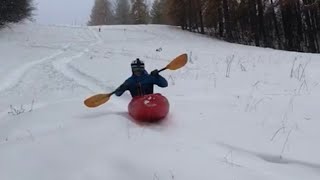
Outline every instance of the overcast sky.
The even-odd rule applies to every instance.
[[[35,16],[34,18],[38,24],[63,24],[80,25],[84,25],[88,22],[93,4],[95,0],[34,0],[34,3],[37,9],[35,12]],[[145,0],[147,1],[149,5],[153,0]],[[112,2],[116,0],[111,0],[109,1]]]

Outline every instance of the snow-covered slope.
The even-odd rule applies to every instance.
[[[84,27],[42,26],[33,24],[27,24],[0,31],[0,52],[1,56],[0,77],[0,180],[69,180],[73,179],[154,180],[210,180],[214,179],[225,180],[241,179],[246,180],[316,180],[320,178],[319,110],[320,102],[320,55],[290,52],[232,44],[183,31],[175,27],[143,25],[137,26],[106,26],[99,32],[97,27],[90,28]],[[88,109],[83,104],[84,99],[97,93],[112,91],[130,75],[130,62],[138,57],[145,61],[148,70],[160,69],[181,53],[189,53],[189,63],[182,69],[161,73],[169,82],[169,88],[155,89],[168,97],[171,105],[170,114],[164,124],[141,126],[131,121],[127,114],[127,105],[130,100],[130,95],[126,94],[121,97],[112,97],[109,102],[98,108]]]

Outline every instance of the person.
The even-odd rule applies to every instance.
[[[145,68],[145,63],[138,58],[131,63],[132,76],[130,77],[121,85],[115,90],[115,94],[116,96],[120,96],[127,90],[129,90],[132,97],[141,96],[148,94],[153,94],[154,86],[155,85],[156,85],[163,88],[168,86],[168,83],[166,79],[160,75],[158,70],[153,70],[149,75]]]

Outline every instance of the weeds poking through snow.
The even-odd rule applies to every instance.
[[[274,141],[275,137],[282,131],[282,133],[286,135],[286,137],[283,143],[280,155],[281,160],[282,158],[282,157],[285,151],[286,147],[288,147],[289,138],[291,134],[294,129],[299,129],[298,124],[293,125],[296,127],[293,127],[291,123],[291,127],[288,128],[288,115],[290,111],[293,112],[293,104],[295,99],[298,95],[296,91],[295,91],[293,95],[291,97],[288,103],[287,109],[284,114],[282,120],[281,124],[282,123],[280,128],[276,131],[275,132],[270,140],[273,141]]]
[[[33,109],[34,103],[35,102],[33,98],[32,103],[29,111],[30,113]]]
[[[233,56],[228,56],[226,60],[227,66],[226,73],[226,77],[229,78],[230,76],[230,72],[232,63],[234,59],[235,55],[231,55]]]
[[[246,72],[247,71],[245,66],[243,65],[242,58],[239,58],[238,61],[238,65],[239,65],[242,72]]]
[[[224,159],[223,162],[232,166],[233,167],[241,167],[241,165],[234,162],[233,159],[233,150],[230,150],[225,156],[223,159]]]
[[[270,140],[271,141],[275,140],[274,139],[281,130],[285,131],[285,127],[283,126],[280,128],[275,132]]]
[[[290,73],[290,78],[294,78],[301,82],[300,86],[298,88],[297,94],[300,94],[303,89],[306,89],[304,90],[309,91],[308,82],[307,84],[306,75],[306,68],[310,62],[310,58],[307,62],[300,62],[299,65],[298,64],[296,68],[296,62],[298,61],[298,57],[294,57],[296,58],[294,59]]]
[[[35,139],[31,131],[29,130],[26,131],[29,133],[29,136],[32,141],[36,140]]]
[[[285,141],[283,145],[280,157],[282,159],[283,154],[286,147],[288,143],[290,134],[291,134],[292,130],[292,128],[288,133]]]
[[[250,94],[248,98],[248,101],[245,108],[245,111],[248,112],[250,107],[252,103],[253,100],[254,102],[254,95],[253,95],[255,90],[257,89],[260,82],[261,81],[257,81],[253,86],[252,84],[252,88]]]
[[[156,173],[154,173],[153,180],[160,180]]]
[[[266,100],[272,100],[272,98],[268,97],[264,97],[259,99],[253,98],[252,99],[251,103],[248,103],[246,107],[246,110],[247,112],[256,111],[259,104],[260,104]]]
[[[192,50],[191,52],[190,50],[189,54],[188,58],[189,57],[188,61],[190,64],[194,64],[192,57]]]
[[[20,107],[15,107],[12,105],[10,105],[10,111],[7,113],[12,115],[16,116],[14,115],[19,115],[26,112],[30,112],[33,110],[34,102],[34,100],[32,100],[32,102],[30,106],[30,109],[27,111],[26,110],[24,107],[24,105],[20,105]]]
[[[301,63],[299,63],[298,67],[294,67],[296,66],[297,57],[296,56],[293,62],[290,74],[290,78],[295,78],[299,81],[301,81],[305,80],[305,72],[306,68],[308,65],[310,61],[310,60],[306,62],[303,65],[302,61]]]
[[[210,80],[209,83],[212,82],[212,78],[213,80],[214,88],[218,87],[217,86],[217,77],[215,73],[211,73],[213,74],[210,74],[209,79]]]
[[[19,108],[17,107],[13,107],[15,106],[10,105],[10,111],[7,113],[13,115],[17,115],[21,114],[25,112],[25,110],[22,104]]]
[[[247,71],[243,64],[240,64],[241,71],[246,72]]]
[[[294,70],[295,64],[297,60],[297,58],[296,56],[293,62],[290,74],[290,78],[293,78]]]
[[[306,80],[304,80],[300,85],[298,92],[299,95],[301,91],[304,87],[308,92],[308,86]]]
[[[175,85],[175,78],[174,80],[173,75],[172,77],[170,74],[169,79],[171,83],[171,85]]]

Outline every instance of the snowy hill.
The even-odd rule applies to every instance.
[[[84,27],[42,26],[33,24],[27,24],[0,31],[0,52],[1,56],[0,79],[0,180],[93,180],[196,180],[258,180],[320,180],[320,147],[319,142],[320,112],[320,55],[290,52],[232,44],[183,31],[174,27],[150,25],[132,26],[106,26],[99,32],[97,27],[90,28]],[[165,71],[161,74],[168,79],[169,87],[164,89],[155,88],[168,98],[171,104],[169,116],[163,125],[141,126],[131,121],[127,114],[127,104],[131,100],[128,93],[120,97],[113,97],[105,104],[99,108],[89,109],[83,105],[83,100],[89,96],[103,92],[111,92],[131,74],[129,63],[138,57],[145,61],[147,70],[160,69],[181,53],[189,53],[189,63],[182,69],[174,71]]]

